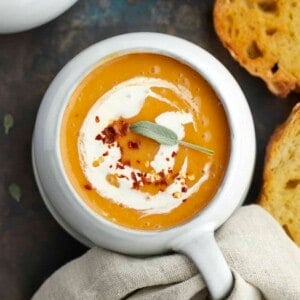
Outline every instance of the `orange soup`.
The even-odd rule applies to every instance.
[[[111,58],[100,62],[78,85],[72,95],[63,115],[60,137],[61,155],[66,173],[72,185],[79,196],[92,210],[112,222],[125,227],[141,230],[153,230],[170,228],[188,221],[201,211],[214,197],[223,179],[228,163],[230,148],[230,134],[227,119],[222,104],[210,86],[198,73],[188,66],[174,59],[162,55],[146,53],[134,53]],[[212,155],[192,149],[181,144],[165,145],[134,131],[132,125],[142,121],[150,121],[173,131],[179,140],[207,148],[213,151]]]

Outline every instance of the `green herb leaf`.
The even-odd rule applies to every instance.
[[[210,149],[194,144],[190,143],[180,140],[179,139],[178,143],[183,146],[190,148],[197,151],[202,152],[206,154],[210,155],[214,154],[214,151]]]
[[[14,119],[12,115],[8,113],[4,115],[3,124],[4,130],[6,135],[8,135],[10,130],[14,125]]]
[[[10,196],[18,202],[20,202],[22,194],[21,189],[16,183],[13,183],[8,186],[8,189]]]
[[[159,143],[165,145],[176,145],[178,142],[178,138],[176,133],[168,128],[149,121],[142,121],[135,123],[130,126],[130,130],[134,132],[154,140]]]
[[[178,139],[177,134],[172,130],[164,126],[148,121],[141,121],[131,125],[130,128],[131,131],[154,140],[159,143],[164,145],[168,145],[170,146],[178,144],[204,153],[210,155],[214,154],[214,151],[201,146],[186,142]]]

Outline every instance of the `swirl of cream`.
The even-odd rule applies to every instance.
[[[92,106],[87,115],[80,130],[78,142],[78,148],[81,162],[81,166],[86,177],[98,194],[105,198],[133,209],[141,211],[145,214],[150,214],[167,213],[181,204],[183,200],[189,197],[199,190],[200,186],[208,179],[209,175],[210,163],[205,165],[203,174],[193,186],[189,187],[185,193],[181,195],[182,181],[177,179],[163,191],[160,191],[154,195],[132,188],[133,182],[132,173],[139,174],[141,170],[125,165],[123,169],[117,168],[118,161],[121,157],[121,150],[115,142],[109,146],[101,141],[95,140],[95,136],[115,120],[122,118],[130,118],[138,115],[142,108],[146,99],[150,96],[160,101],[165,102],[178,111],[163,112],[154,120],[159,124],[165,126],[177,133],[179,139],[183,139],[185,134],[184,128],[183,124],[193,123],[193,117],[191,113],[179,111],[177,106],[167,99],[152,90],[153,87],[160,87],[172,90],[177,95],[192,106],[193,100],[189,91],[181,86],[179,87],[167,81],[161,79],[145,77],[137,77],[118,84],[106,93]],[[166,172],[174,167],[175,159],[172,155],[173,151],[178,152],[178,145],[170,146],[160,145],[159,149],[154,158],[151,162],[151,166],[157,173],[161,171]],[[108,174],[116,174],[118,177],[118,186],[112,185],[107,179]],[[186,157],[181,167],[180,173],[186,173],[188,164],[188,158]],[[93,162],[101,157],[103,160],[96,168]],[[96,115],[101,120],[99,123],[95,122]],[[102,156],[107,151],[110,155]],[[164,157],[171,157],[168,161]],[[173,198],[176,192],[177,197]]]

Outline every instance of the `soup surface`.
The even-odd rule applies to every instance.
[[[73,93],[63,115],[60,146],[63,164],[72,186],[87,205],[96,212],[110,221],[129,228],[144,230],[165,229],[185,222],[197,214],[210,202],[222,182],[228,161],[230,148],[230,133],[225,113],[222,104],[208,83],[194,70],[174,59],[161,55],[146,53],[135,53],[111,58],[101,62],[82,80]],[[131,131],[129,126],[139,121],[150,121],[164,126],[174,131],[179,139],[211,149],[215,154],[209,155],[180,145],[166,146]]]

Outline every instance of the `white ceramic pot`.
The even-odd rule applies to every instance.
[[[46,23],[52,20],[61,14],[74,4],[77,0],[19,0],[0,0],[0,34],[9,33],[14,33],[23,31],[28,30]]]
[[[233,212],[242,202],[247,192],[251,181],[255,160],[255,135],[252,117],[246,100],[239,86],[224,66],[210,54],[196,45],[184,40],[164,34],[154,33],[132,33],[111,38],[95,44],[79,54],[68,63],[59,73],[49,87],[44,97],[38,113],[34,132],[32,153],[34,171],[39,188],[46,205],[59,223],[74,237],[88,246],[98,245],[116,251],[132,255],[151,255],[173,250],[184,253],[190,257],[198,267],[204,278],[214,299],[220,298],[230,291],[232,284],[232,276],[228,266],[214,239],[214,231],[228,219]],[[170,229],[158,231],[141,231],[129,229],[111,223],[90,209],[80,198],[68,180],[62,162],[60,151],[60,129],[63,113],[73,91],[80,82],[100,60],[112,54],[123,54],[133,52],[147,52],[158,53],[172,57],[190,66],[204,77],[211,85],[223,103],[229,122],[231,133],[231,151],[228,168],[223,182],[214,198],[206,208],[189,222]]]

